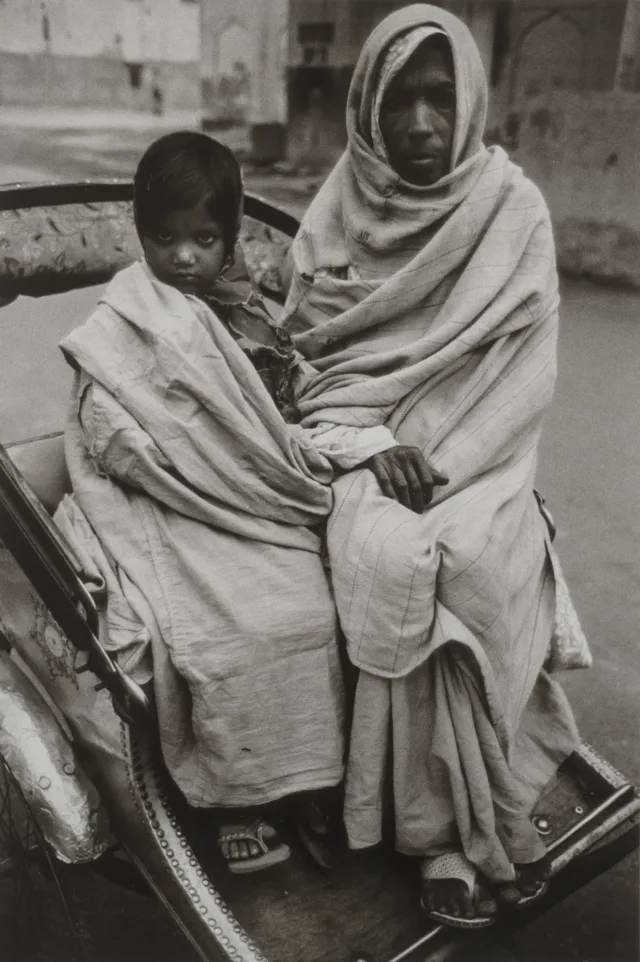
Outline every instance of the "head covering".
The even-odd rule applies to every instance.
[[[468,28],[456,17],[437,7],[427,4],[414,4],[393,13],[378,24],[365,43],[356,66],[348,95],[346,122],[349,148],[358,164],[368,165],[373,161],[373,174],[384,176],[374,161],[386,167],[387,174],[399,179],[384,160],[378,158],[373,148],[372,123],[372,109],[381,88],[386,87],[397,71],[392,61],[398,56],[397,70],[404,65],[419,44],[435,33],[445,34],[452,49],[456,94],[456,114],[452,156],[452,172],[459,168],[482,151],[482,140],[487,116],[488,94],[484,68],[477,46]],[[413,188],[423,192],[438,193],[437,184],[427,188]],[[392,63],[392,77],[385,76],[390,58]],[[439,187],[452,185],[444,177]]]
[[[352,280],[397,271],[418,249],[423,248],[445,217],[456,210],[469,194],[488,163],[507,157],[497,148],[486,149],[481,142],[487,113],[487,87],[480,54],[469,30],[459,19],[430,4],[414,4],[391,14],[378,25],[366,41],[356,66],[347,99],[346,122],[348,147],[307,212],[294,251],[301,273],[312,273],[320,267],[345,271]],[[445,34],[452,50],[456,99],[451,171],[432,186],[420,186],[404,181],[374,145],[374,117],[382,90],[417,45],[435,32]],[[295,310],[290,297],[284,318]]]
[[[482,143],[487,107],[487,89],[480,53],[466,25],[450,14],[430,4],[414,4],[391,14],[377,26],[362,47],[347,100],[347,148],[311,204],[292,247],[295,271],[282,320],[295,335],[296,345],[319,373],[298,399],[304,417],[331,415],[342,423],[379,424],[408,392],[429,374],[491,339],[506,325],[529,324],[556,308],[557,280],[551,227],[547,210],[540,193],[497,145],[487,149]],[[431,186],[420,186],[405,182],[373,148],[372,113],[381,87],[396,65],[390,61],[400,49],[399,62],[424,28],[442,31],[450,44],[454,69],[456,104],[451,171]],[[406,47],[393,47],[399,37],[411,37]]]
[[[372,103],[371,120],[371,129],[372,145],[375,153],[384,162],[389,163],[388,152],[379,125],[379,117],[383,99],[389,87],[393,80],[421,45],[430,38],[437,35],[446,36],[445,32],[433,26],[421,26],[405,34],[399,36],[390,46],[387,51],[379,73],[378,86]]]

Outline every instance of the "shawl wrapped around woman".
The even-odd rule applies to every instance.
[[[542,417],[552,397],[556,372],[558,288],[550,218],[541,195],[499,147],[482,146],[488,95],[481,59],[470,33],[457,18],[423,3],[394,12],[377,26],[364,46],[352,80],[347,107],[348,146],[306,214],[293,247],[294,272],[284,317],[299,350],[314,366],[297,396],[303,427],[331,424],[352,429],[385,426],[391,443],[411,445],[450,480],[422,516],[383,496],[371,471],[351,471],[334,482],[335,499],[328,529],[328,548],[337,608],[351,660],[360,669],[347,777],[346,818],[351,845],[364,846],[379,841],[387,765],[391,763],[397,847],[409,855],[434,855],[459,846],[490,880],[513,879],[513,863],[540,859],[545,848],[527,816],[541,789],[577,743],[575,724],[561,689],[542,668],[587,666],[589,655],[555,557],[533,487]],[[452,48],[456,95],[456,117],[450,173],[429,188],[408,184],[390,167],[376,120],[384,89],[425,37],[444,32]]]

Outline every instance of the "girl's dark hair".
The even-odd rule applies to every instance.
[[[227,257],[233,254],[242,215],[243,191],[240,167],[233,153],[225,145],[199,132],[180,131],[165,135],[150,145],[140,160],[134,178],[134,215],[137,232],[141,238],[154,232],[162,220],[172,211],[187,209],[205,199],[208,213],[221,225]]]

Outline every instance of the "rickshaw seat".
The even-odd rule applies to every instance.
[[[30,488],[50,514],[54,513],[65,494],[71,493],[72,488],[67,468],[64,450],[64,437],[62,432],[13,444],[7,446],[8,454]]]

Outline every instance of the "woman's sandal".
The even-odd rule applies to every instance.
[[[549,887],[549,881],[542,879],[537,883],[537,887],[535,891],[527,895],[522,894],[519,900],[514,905],[515,910],[530,906],[542,899],[547,892]],[[517,888],[518,879],[516,877],[515,884]]]
[[[423,881],[452,880],[463,882],[467,887],[470,897],[473,901],[478,876],[478,872],[461,852],[455,852],[424,859],[421,864],[421,876]],[[421,902],[423,909],[432,920],[441,924],[462,929],[473,929],[486,928],[494,924],[496,920],[496,916],[477,916],[470,918],[452,915],[434,910],[430,910],[422,897]]]
[[[548,891],[550,874],[547,866],[542,861],[536,864],[536,873],[531,872],[531,867],[526,863],[515,866],[515,877],[513,881],[494,886],[494,893],[505,908],[519,910],[531,906],[541,900]],[[528,889],[533,889],[533,891],[523,891],[523,885]]]
[[[218,837],[218,843],[230,871],[235,874],[246,874],[263,870],[285,861],[290,857],[291,853],[289,846],[284,843],[279,842],[276,830],[263,820],[258,820],[250,825],[236,828],[232,831],[222,831]],[[257,855],[249,855],[245,858],[241,857],[231,857],[230,852],[230,844],[235,843],[255,844],[261,852]],[[268,843],[278,841],[275,847],[270,848]]]

